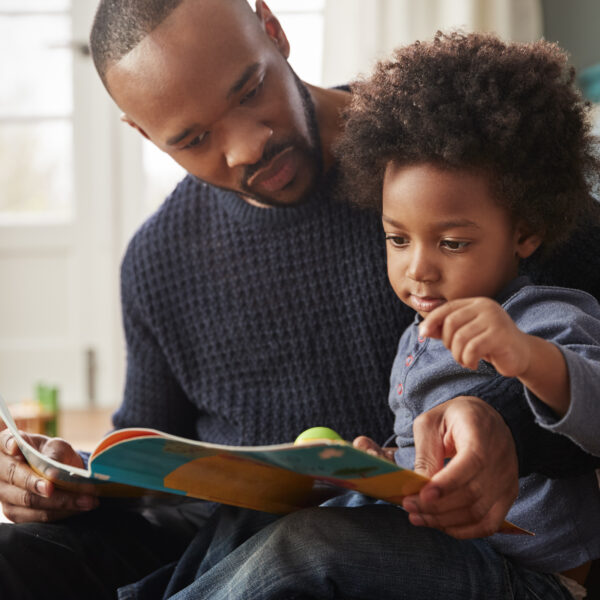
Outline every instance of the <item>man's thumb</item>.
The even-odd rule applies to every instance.
[[[444,466],[444,461],[445,453],[443,440],[440,434],[438,424],[435,420],[426,417],[427,413],[425,413],[416,419],[413,425],[413,430],[415,442],[415,456],[414,469],[417,473],[430,478]]]

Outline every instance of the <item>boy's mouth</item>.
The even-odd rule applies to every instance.
[[[413,294],[409,294],[408,300],[408,304],[416,311],[420,313],[424,312],[428,313],[432,311],[439,306],[446,302],[445,298],[440,297],[424,296],[420,296]]]

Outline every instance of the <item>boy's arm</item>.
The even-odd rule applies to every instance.
[[[550,408],[557,416],[562,417],[567,413],[571,400],[569,381],[569,374],[566,363],[562,353],[556,345],[536,336],[523,334],[522,341],[523,347],[527,349],[530,359],[526,369],[517,377],[536,397]]]
[[[559,433],[571,439],[589,453],[600,456],[600,438],[598,434],[600,419],[600,406],[597,395],[600,378],[600,348],[591,345],[585,346],[586,355],[582,355],[582,348],[559,345],[559,349],[567,366],[571,401],[567,411],[563,414],[557,415],[557,410],[552,410],[528,389],[525,394],[536,421],[543,427],[554,433]]]
[[[526,387],[559,416],[566,414],[570,403],[569,375],[565,359],[557,346],[537,336],[526,333],[520,330],[503,307],[490,298],[476,297],[449,301],[429,314],[420,327],[421,335],[441,338],[444,344],[452,353],[455,360],[464,367],[476,370],[481,359],[491,363],[500,374],[506,377],[517,377]]]
[[[585,472],[600,465],[600,460],[584,452],[580,447],[564,436],[558,435],[539,426],[527,400],[525,390],[519,380],[499,375],[490,381],[465,392],[467,395],[479,397],[498,410],[509,427],[514,439],[518,455],[520,476],[535,472],[541,473],[551,477],[564,477]],[[422,325],[426,325],[428,319],[429,330],[425,326],[425,333],[434,337],[443,337],[440,327],[440,318],[453,310],[445,305],[437,310],[441,312],[436,316],[434,311]],[[457,351],[458,361],[467,366],[475,366],[478,359],[473,353],[465,357]],[[461,316],[449,330],[445,342],[451,346],[450,339],[458,325],[465,322]],[[566,370],[563,358],[558,366]],[[563,392],[562,401],[569,396]],[[568,385],[568,376],[562,378]],[[519,365],[519,358],[512,365]]]

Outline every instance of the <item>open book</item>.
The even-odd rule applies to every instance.
[[[30,466],[39,474],[63,488],[102,495],[138,495],[151,491],[182,495],[274,513],[283,514],[319,503],[325,498],[350,490],[400,505],[404,496],[417,493],[427,481],[426,477],[355,448],[344,440],[315,440],[300,445],[292,443],[266,446],[240,447],[213,444],[182,438],[151,429],[131,428],[114,431],[101,440],[90,456],[87,469],[72,467],[46,457],[26,442],[19,432],[4,401],[0,398],[0,416],[11,431]],[[519,533],[523,530],[507,522],[501,531],[508,533]]]

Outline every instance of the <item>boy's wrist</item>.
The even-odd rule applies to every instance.
[[[526,388],[548,406],[560,417],[565,415],[570,404],[570,396],[568,372],[565,360],[559,349],[553,344],[542,338],[524,333],[527,339],[525,345],[528,354],[527,367],[517,377]]]

